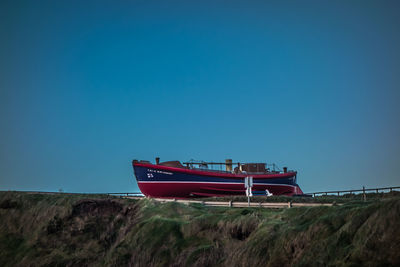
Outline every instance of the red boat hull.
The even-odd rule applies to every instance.
[[[178,168],[144,163],[133,163],[134,170],[139,188],[143,194],[150,197],[165,198],[182,198],[235,195],[245,195],[244,179],[247,175],[242,173],[236,174],[225,172],[218,172]],[[262,174],[251,175],[254,183],[252,191],[263,192],[265,196],[266,190],[274,195],[291,195],[304,194],[296,183],[296,172],[288,172],[290,173]]]

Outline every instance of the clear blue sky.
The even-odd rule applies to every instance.
[[[127,1],[0,1],[0,190],[62,190],[70,192],[95,192],[138,191],[131,165],[131,159],[187,160],[192,159],[216,161],[231,157],[235,161],[268,161],[297,170],[299,183],[304,192],[382,186],[399,186],[400,148],[400,1],[392,1]]]

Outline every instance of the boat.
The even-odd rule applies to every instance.
[[[231,159],[226,159],[225,162],[208,162],[191,160],[187,162],[173,161],[160,162],[160,158],[156,158],[156,162],[152,163],[144,160],[133,160],[132,163],[138,186],[141,191],[145,196],[155,198],[183,198],[206,197],[238,195],[244,195],[249,194],[245,186],[246,177],[252,180],[251,195],[284,195],[291,196],[304,194],[297,183],[297,171],[288,170],[285,166],[282,171],[275,164],[259,163],[242,163],[238,162],[234,163]]]

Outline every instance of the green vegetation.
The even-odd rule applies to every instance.
[[[358,201],[363,200],[363,193],[359,194],[343,194],[339,196],[333,194],[329,195],[319,195],[315,197],[302,197],[298,196],[294,197],[284,196],[273,196],[269,197],[261,196],[252,196],[252,202],[287,202],[291,201],[294,203],[334,203],[332,202],[341,203],[347,203],[350,201]],[[376,193],[366,193],[366,200],[370,201],[373,200],[379,200],[383,199],[396,197],[400,197],[400,192],[396,191],[386,193],[382,192]],[[247,202],[247,196],[229,196],[227,197],[218,197],[202,198],[197,200],[212,201],[217,201],[215,200],[224,201],[232,201]]]
[[[368,195],[366,202],[361,201],[361,196],[325,197],[318,198],[325,202],[335,201],[344,205],[329,207],[308,207],[285,209],[239,208],[226,208],[206,207],[199,204],[185,205],[173,202],[161,203],[148,199],[137,200],[121,199],[104,195],[80,195],[58,194],[52,195],[15,192],[0,192],[0,266],[104,266],[315,266],[400,266],[400,196],[394,192],[389,194]],[[291,201],[295,202],[314,201],[313,199],[277,198],[271,201]]]

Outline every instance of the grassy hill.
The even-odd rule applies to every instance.
[[[227,208],[205,207],[199,204],[189,206],[176,203],[159,203],[148,199],[136,200],[113,198],[103,195],[74,195],[62,194],[50,195],[15,192],[0,192],[0,266],[128,266],[311,266],[400,266],[400,196],[394,193],[369,196],[367,202],[359,201],[360,197],[333,198],[344,205],[329,207],[306,207],[276,210],[253,208]]]

